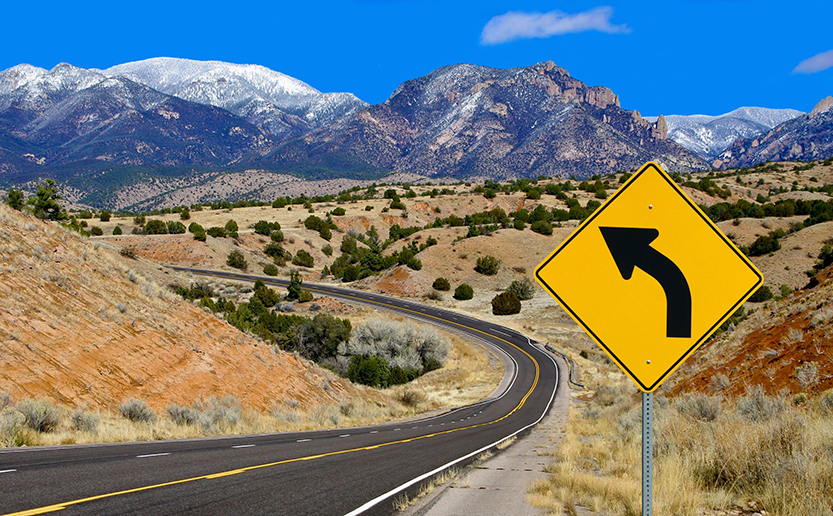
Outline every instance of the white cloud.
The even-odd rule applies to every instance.
[[[493,17],[484,27],[481,36],[481,43],[485,45],[493,45],[521,39],[542,38],[571,33],[590,31],[596,31],[608,33],[629,33],[630,29],[625,25],[614,25],[610,22],[613,12],[613,8],[609,6],[602,6],[590,10],[574,14],[568,14],[558,10],[542,13],[529,13],[517,11],[510,11],[505,14]]]
[[[822,71],[833,67],[833,49],[818,54],[802,61],[794,68],[793,73],[797,73],[810,74]]]

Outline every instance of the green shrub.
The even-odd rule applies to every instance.
[[[290,275],[290,279],[289,283],[287,287],[287,300],[298,300],[303,290],[301,287],[302,283],[298,271],[292,271]]]
[[[331,213],[336,216],[342,216],[346,213],[344,208],[340,207],[337,207],[333,209]]]
[[[156,419],[156,413],[151,410],[144,401],[131,398],[119,405],[118,409],[120,414],[125,418],[135,423],[153,423]]]
[[[421,270],[422,266],[421,260],[420,260],[415,257],[411,257],[411,258],[407,260],[406,265],[410,268],[414,270]]]
[[[517,230],[524,230],[526,225],[524,221],[520,219],[516,218],[513,222],[513,227]]]
[[[100,221],[105,222],[106,222],[110,221],[111,217],[111,213],[107,210],[103,210],[100,214]]]
[[[521,311],[521,303],[517,296],[512,292],[507,291],[497,295],[492,300],[492,312],[496,315],[507,315],[516,314]]]
[[[369,205],[365,206],[365,211],[372,211],[374,207],[372,205]]]
[[[188,231],[191,233],[205,232],[204,228],[199,224],[195,222],[192,222],[188,227]]]
[[[122,228],[121,230],[120,226],[116,226],[113,230],[112,234],[115,235],[122,235]]]
[[[17,409],[24,417],[24,424],[29,428],[38,432],[42,432],[47,433],[56,430],[61,423],[63,418],[60,410],[50,402],[44,399],[25,399],[17,405]]]
[[[90,234],[93,236],[102,236],[103,234],[103,229],[97,226],[92,226],[90,229]]]
[[[138,215],[135,215],[133,219],[134,223],[138,226],[142,226],[146,223],[146,219],[145,215],[141,214]]]
[[[327,244],[322,247],[321,251],[327,256],[332,256],[333,252],[333,247],[328,244]]]
[[[553,227],[551,223],[545,220],[539,220],[531,223],[531,230],[537,233],[544,235],[552,235],[553,231]]]
[[[198,231],[193,234],[194,239],[200,241],[205,242],[206,240],[206,233],[203,231]]]
[[[454,292],[453,297],[458,300],[469,300],[473,298],[473,289],[470,285],[463,283],[456,288]]]
[[[385,359],[377,355],[370,357],[365,357],[360,355],[356,355],[351,358],[348,369],[347,376],[352,382],[374,387],[388,387],[390,378],[390,367]]]
[[[180,216],[181,220],[188,220],[191,218],[189,209],[187,208],[182,208],[180,212]]]
[[[773,294],[768,286],[762,285],[749,299],[750,302],[756,303],[763,302],[769,300],[773,298]]]
[[[22,190],[17,190],[12,188],[8,190],[7,195],[4,199],[7,205],[11,208],[18,211],[22,211],[23,207],[25,203],[24,196]]]
[[[432,285],[433,289],[440,291],[450,291],[450,283],[448,279],[441,277],[437,277],[434,281]]]
[[[183,234],[186,232],[186,228],[183,223],[176,221],[168,221],[166,224],[167,234]]]
[[[508,292],[512,292],[519,300],[528,300],[534,298],[535,290],[533,284],[527,277],[520,280],[514,280],[507,290]]]
[[[781,245],[777,237],[771,234],[769,235],[763,235],[757,238],[749,248],[749,256],[758,256],[768,254],[780,249]]]
[[[481,274],[489,276],[497,274],[500,268],[501,261],[494,257],[489,255],[480,257],[476,261],[475,271]]]
[[[243,270],[246,270],[248,265],[247,262],[242,254],[237,252],[231,252],[227,258],[227,265],[231,267]]]
[[[390,205],[390,209],[406,210],[406,205],[397,198],[392,201]]]
[[[308,290],[302,289],[298,297],[298,301],[303,303],[304,302],[308,302],[313,301],[314,297],[312,293]]]
[[[273,242],[279,243],[284,241],[284,235],[282,231],[280,230],[276,230],[271,232],[270,237]]]
[[[278,272],[277,266],[273,264],[266,264],[263,269],[263,273],[269,276],[277,276]]]
[[[227,236],[233,238],[237,238],[239,229],[237,224],[232,218],[225,224],[224,228]]]
[[[332,238],[332,233],[330,228],[326,225],[319,227],[319,236],[324,239],[328,241]]]
[[[215,238],[223,238],[227,236],[226,232],[224,228],[215,226],[216,227],[211,227],[206,230],[207,234]]]
[[[294,265],[306,267],[314,267],[314,259],[310,253],[302,249],[300,249],[292,259],[292,264]]]
[[[167,234],[167,226],[163,220],[153,219],[146,222],[144,226],[144,230],[146,234],[152,235],[157,234]]]
[[[281,229],[280,223],[275,222],[271,222],[260,220],[254,224],[254,232],[265,236],[269,236],[273,231],[277,231]]]

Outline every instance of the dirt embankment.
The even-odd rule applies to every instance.
[[[263,410],[289,398],[305,404],[331,403],[369,393],[293,355],[276,351],[176,296],[154,278],[159,272],[145,262],[125,259],[104,244],[80,239],[77,235],[0,206],[0,351],[0,391],[9,391],[15,399],[40,396],[63,404],[110,408],[129,397],[141,398],[158,410],[171,402],[190,403],[198,397],[234,395],[243,405]]]

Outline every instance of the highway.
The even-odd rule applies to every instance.
[[[516,368],[504,392],[481,402],[429,418],[369,427],[287,433],[131,443],[0,449],[0,514],[35,515],[59,511],[63,515],[87,514],[318,515],[392,514],[394,500],[404,493],[413,494],[423,481],[449,467],[463,465],[504,440],[527,431],[546,415],[556,394],[559,370],[554,360],[518,332],[502,326],[422,304],[346,288],[306,283],[303,287],[315,293],[369,305],[444,327],[483,341],[506,353]],[[219,271],[170,267],[177,270],[215,277],[246,281],[260,279],[273,286],[286,286],[287,280]]]

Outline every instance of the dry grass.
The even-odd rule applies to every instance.
[[[424,484],[414,496],[410,497],[406,494],[402,494],[395,499],[393,503],[394,510],[400,512],[404,511],[410,507],[420,499],[432,493],[436,488],[445,484],[453,480],[459,476],[461,470],[458,468],[449,468],[431,478],[428,482]]]
[[[747,395],[731,401],[701,396],[683,396],[671,403],[659,395],[655,402],[654,509],[657,515],[700,515],[705,510],[730,511],[734,506],[753,501],[770,514],[788,516],[833,514],[833,409],[833,392],[829,391],[817,399],[798,405],[786,396],[766,395],[759,389],[752,389]],[[612,515],[635,515],[641,512],[641,416],[638,396],[632,386],[623,381],[606,384],[605,397],[612,390],[617,400],[606,407],[591,401],[579,409],[571,409],[567,433],[553,463],[546,467],[551,476],[530,486],[529,497],[532,504],[557,513],[560,509],[568,514],[573,503]]]

